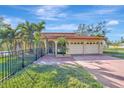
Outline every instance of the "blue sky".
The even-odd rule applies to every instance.
[[[25,21],[26,20],[32,22],[38,22],[42,20],[44,20],[46,23],[46,27],[45,31],[52,32],[72,32],[77,29],[78,24],[94,24],[103,21],[107,21],[107,27],[110,31],[111,30],[107,35],[108,36],[110,40],[119,40],[122,35],[124,38],[124,6],[95,6],[97,5],[87,6],[82,5],[75,6],[77,5],[71,6],[33,6],[2,6],[1,4],[0,9],[0,16],[2,16],[5,18],[5,22],[10,23],[11,23],[14,28],[18,23],[21,23]]]

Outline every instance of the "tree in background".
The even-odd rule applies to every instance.
[[[11,24],[9,24],[5,23],[4,17],[0,17],[0,46],[1,50],[6,50],[5,47],[7,47],[7,51],[9,51],[16,50],[16,46],[19,45],[21,45],[21,47],[20,47],[22,50],[25,49],[26,44],[31,49],[32,47],[28,45],[34,45],[33,43],[35,39],[36,42],[35,34],[37,37],[38,33],[40,35],[42,30],[45,28],[45,23],[46,22],[42,21],[38,23],[31,23],[27,21],[23,23],[17,25],[19,26],[15,27],[15,29],[11,27]],[[40,38],[39,39],[40,41]]]
[[[5,50],[9,51],[12,50],[13,46],[14,38],[16,37],[16,33],[17,33],[15,29],[12,29],[11,25],[10,24],[6,24],[4,21],[4,18],[2,17],[0,17],[0,44],[1,50]]]
[[[87,25],[85,24],[81,24],[79,25],[77,30],[75,31],[78,35],[83,36],[104,36],[105,38],[106,34],[107,32],[108,34],[109,30],[107,30],[106,23],[105,21],[102,22],[100,22],[95,25],[96,24],[91,24]]]
[[[107,45],[109,41],[107,41],[108,39],[106,35],[109,31],[107,28],[107,27],[106,23],[107,25],[106,21],[102,21],[104,22],[100,22],[96,24],[91,24],[87,25],[85,24],[81,24],[79,25],[77,30],[74,32],[81,36],[103,36],[105,38],[105,42]]]
[[[85,24],[79,24],[78,29],[75,31],[78,35],[83,36],[88,36],[87,25]]]
[[[124,43],[124,38],[122,36],[121,39],[121,43]]]
[[[63,55],[66,54],[67,50],[68,50],[67,45],[68,44],[67,40],[63,37],[60,37],[56,40],[58,41],[57,46],[59,51],[57,52]]]

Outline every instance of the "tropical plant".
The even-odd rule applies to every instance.
[[[67,50],[68,50],[67,46],[68,42],[67,42],[66,38],[62,37],[59,37],[57,40],[58,43],[57,44],[58,49],[59,51],[57,52],[63,55],[66,54]]]
[[[41,38],[40,40],[41,35],[41,31],[44,29],[45,29],[45,23],[46,22],[42,21],[37,24],[33,24],[34,30],[35,28],[34,37],[34,41],[36,44],[36,46],[38,46],[38,42],[40,47],[41,42]]]
[[[34,35],[34,41],[36,46],[34,47],[38,47],[38,45],[40,42],[40,36],[41,36],[39,32],[35,32]]]
[[[33,41],[33,32],[34,34],[33,24],[27,21],[24,23],[22,23],[17,26],[17,30],[19,31],[19,35],[22,39],[24,42],[23,42],[25,46],[27,45],[31,45]],[[29,46],[30,48],[31,50],[31,46]]]
[[[19,34],[19,35],[25,43],[25,45],[28,44],[26,45],[30,45],[30,50],[32,45],[33,47],[33,41],[37,41],[35,37],[34,39],[35,31],[37,35],[39,33],[40,35],[40,33],[45,27],[44,23],[45,24],[43,21],[38,23],[38,24],[33,23],[29,23],[27,20],[25,23],[22,23],[17,26],[17,31],[18,29],[20,33]],[[40,39],[39,38],[39,40],[40,40]]]
[[[13,47],[14,39],[16,36],[16,31],[14,28],[13,30],[10,24],[7,24],[3,22],[5,20],[2,18],[0,18],[0,35],[1,39],[0,37],[1,41],[0,39],[0,45],[3,51],[5,48],[4,44],[5,45],[6,45],[8,51],[11,51]]]
[[[46,22],[42,21],[36,24],[33,23],[33,28],[36,30],[34,31],[41,32],[44,28],[45,30],[45,23]]]
[[[39,42],[40,40],[40,36],[41,32],[45,27],[45,23],[46,22],[42,21],[38,23],[31,23],[27,21],[23,23],[19,24],[18,25],[14,30],[11,26],[11,25],[4,22],[4,18],[2,17],[0,17],[0,46],[2,47],[3,45],[6,46],[8,51],[13,50],[13,49],[16,50],[17,45],[19,45],[21,49],[29,48],[31,49],[35,42]],[[5,47],[4,48],[5,50]]]

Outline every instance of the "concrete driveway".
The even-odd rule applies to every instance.
[[[81,55],[79,56],[74,56],[65,58],[64,56],[64,58],[60,58],[53,56],[45,56],[41,58],[35,62],[33,63],[40,64],[48,64],[52,65],[67,64],[79,64],[83,66],[83,67],[94,75],[95,75],[97,80],[101,82],[105,87],[117,88],[120,87],[124,88],[124,60],[117,58],[104,55]]]
[[[105,84],[105,87],[117,88],[119,87],[124,88],[124,60],[118,58],[102,55],[85,55],[80,56],[73,56],[73,57],[75,60],[75,62],[81,65],[87,70],[93,74],[95,75],[99,82],[100,81],[104,86]]]

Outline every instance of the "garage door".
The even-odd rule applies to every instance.
[[[98,47],[99,49],[98,44],[86,44],[84,48],[85,52],[84,50],[84,54],[98,54],[99,52],[99,51]]]
[[[68,46],[70,47],[69,48],[68,53],[71,54],[83,54],[84,49],[83,51],[83,45],[79,44],[72,44]]]

